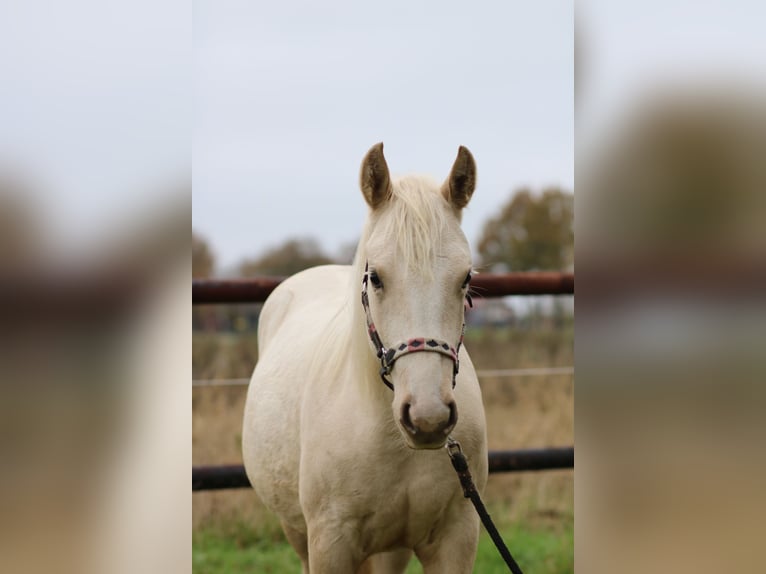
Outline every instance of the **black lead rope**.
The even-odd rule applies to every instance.
[[[458,475],[465,497],[471,500],[484,526],[505,562],[513,574],[524,574],[514,559],[494,524],[473,482],[466,458],[458,442],[450,437],[447,442],[446,448],[454,468]]]

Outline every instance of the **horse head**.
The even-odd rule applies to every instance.
[[[462,209],[468,204],[476,185],[476,167],[471,152],[461,146],[451,171],[443,185],[419,175],[392,179],[383,153],[383,143],[371,147],[361,164],[360,189],[371,210],[357,255],[357,263],[364,266],[362,299],[367,319],[367,327],[373,349],[381,363],[381,377],[393,390],[393,415],[407,444],[416,449],[442,447],[457,422],[458,414],[454,391],[459,365],[458,359],[464,326],[464,306],[472,270],[470,247],[460,227]]]

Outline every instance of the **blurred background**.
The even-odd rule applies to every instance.
[[[191,11],[182,2],[101,2],[80,0],[64,3],[34,0],[27,3],[3,2],[0,12],[0,341],[0,572],[152,572],[189,571],[191,563],[188,528],[191,520],[188,474],[191,463],[190,364],[189,222],[191,215],[192,72]]]
[[[765,506],[761,487],[766,476],[763,456],[765,392],[766,295],[766,173],[763,160],[766,149],[766,40],[760,28],[766,8],[755,2],[643,2],[639,4],[587,1],[577,3],[576,32],[577,201],[575,206],[577,277],[577,389],[576,444],[577,566],[586,572],[761,572],[758,534]]]

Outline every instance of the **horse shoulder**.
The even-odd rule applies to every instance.
[[[341,291],[345,285],[348,277],[349,267],[337,265],[325,265],[310,268],[289,277],[277,286],[267,299],[261,311],[259,319],[258,336],[260,351],[262,355],[269,342],[275,337],[276,333],[293,319],[305,323],[313,311],[311,307],[315,305],[322,295]]]

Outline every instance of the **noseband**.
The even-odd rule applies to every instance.
[[[450,358],[453,362],[453,374],[452,387],[455,387],[456,379],[459,369],[459,351],[462,344],[465,330],[465,321],[463,323],[459,340],[455,348],[445,341],[437,339],[420,337],[408,339],[388,348],[384,346],[372,319],[367,291],[369,272],[367,263],[362,281],[361,299],[365,314],[369,337],[376,351],[381,364],[380,375],[384,384],[394,391],[393,385],[387,377],[391,372],[396,361],[404,355],[415,352],[427,351],[440,353]]]

